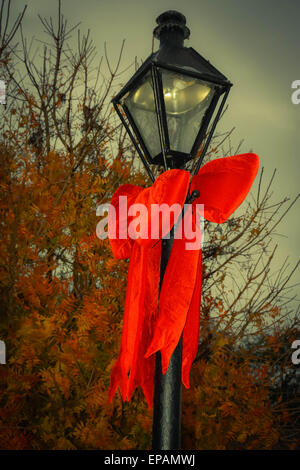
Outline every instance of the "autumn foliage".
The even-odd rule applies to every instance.
[[[236,354],[231,348],[228,340],[221,335],[216,337],[212,347],[209,365],[205,361],[201,360],[195,364],[193,372],[193,383],[192,388],[184,393],[184,420],[185,426],[184,443],[187,448],[226,450],[251,449],[272,449],[279,439],[279,431],[277,419],[272,410],[268,394],[268,389],[264,383],[267,372],[264,365],[254,370],[251,366],[251,356],[247,354]]]

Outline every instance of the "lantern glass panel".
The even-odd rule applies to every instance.
[[[148,72],[143,78],[137,87],[136,87],[125,95],[120,102],[126,105],[152,158],[159,154],[161,150],[155,106],[154,95],[151,72]]]
[[[167,118],[168,131],[170,146],[170,150],[173,150],[186,153],[190,153],[198,133],[201,127],[205,113],[209,107],[216,90],[216,85],[198,79],[163,69],[162,73],[163,93]]]
[[[205,114],[211,103],[213,97],[216,91],[217,85],[186,75],[164,69],[160,69],[162,78],[163,96],[165,105],[166,117],[170,146],[170,150],[189,154],[192,148],[202,124]],[[155,105],[154,92],[151,71],[148,71],[140,81],[137,86],[125,94],[121,100],[121,104],[125,104],[129,111],[151,157],[153,158],[161,153],[161,149]]]

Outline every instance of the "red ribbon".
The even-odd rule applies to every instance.
[[[189,372],[198,350],[202,275],[202,250],[199,246],[195,249],[186,249],[186,243],[192,242],[183,233],[183,238],[175,238],[159,296],[159,284],[161,241],[151,238],[151,205],[165,203],[171,206],[176,203],[183,207],[186,200],[190,179],[190,172],[174,169],[165,172],[159,176],[151,187],[145,189],[138,186],[127,184],[120,186],[114,194],[110,205],[115,208],[118,219],[114,220],[114,211],[110,209],[108,218],[110,242],[114,256],[118,259],[130,258],[121,345],[119,356],[112,370],[109,397],[111,401],[119,385],[123,401],[130,400],[133,392],[137,386],[141,386],[149,407],[152,408],[155,359],[155,352],[161,351],[163,374],[167,370],[170,358],[183,333],[182,368],[182,383],[189,389]],[[190,192],[198,190],[200,195],[185,213],[184,218],[192,217],[194,229],[199,230],[196,225],[196,204],[204,204],[204,218],[214,223],[223,223],[242,203],[250,189],[258,170],[259,160],[256,154],[249,153],[213,160],[204,165],[191,181]],[[147,209],[147,215],[141,215],[149,222],[136,227],[135,240],[128,235],[128,228],[134,219],[134,215],[128,216],[121,197],[126,195],[128,212],[133,204],[143,204]],[[158,224],[160,238],[166,235],[179,218],[173,215],[170,225]],[[116,229],[117,238],[111,237]]]

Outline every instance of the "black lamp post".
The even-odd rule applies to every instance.
[[[230,89],[232,85],[227,78],[192,48],[184,47],[184,40],[189,37],[190,32],[186,25],[186,18],[178,11],[166,11],[157,18],[158,26],[153,30],[154,37],[160,40],[159,50],[151,54],[123,88],[112,100],[114,106],[130,137],[152,181],[154,177],[150,165],[162,165],[165,170],[173,168],[183,168],[188,161],[194,158],[202,143],[204,142],[201,155],[196,165],[194,173],[198,171],[220,116]],[[161,371],[160,353],[156,353],[156,361],[153,424],[153,449],[180,449],[181,381],[181,362],[182,340],[180,340],[171,358],[168,370],[164,376]],[[171,230],[170,239],[164,239],[162,247],[160,281],[161,285],[173,243],[173,234]],[[214,115],[208,136],[206,131]]]

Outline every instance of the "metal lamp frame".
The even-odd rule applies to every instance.
[[[210,131],[207,137],[203,150],[196,167],[198,171],[215,129],[223,109],[232,84],[229,82],[225,83],[207,74],[201,74],[191,71],[188,72],[178,67],[158,63],[150,62],[145,68],[141,67],[140,72],[136,74],[112,100],[113,105],[125,128],[151,180],[153,183],[155,179],[150,164],[163,164],[165,171],[169,168],[183,168],[188,161],[194,158],[203,140],[212,117],[217,107],[220,97],[224,95],[218,109]],[[189,78],[196,78],[218,86],[215,91],[214,95],[208,108],[205,113],[200,127],[189,154],[170,149],[170,145],[166,113],[163,93],[162,76],[161,69],[178,73]],[[153,158],[150,153],[144,140],[126,104],[121,102],[126,93],[135,88],[149,71],[151,74],[154,94],[155,108],[161,149],[161,153],[157,155]],[[127,118],[127,123],[119,108],[120,106],[123,110]],[[171,155],[174,157],[167,160],[166,155]]]

